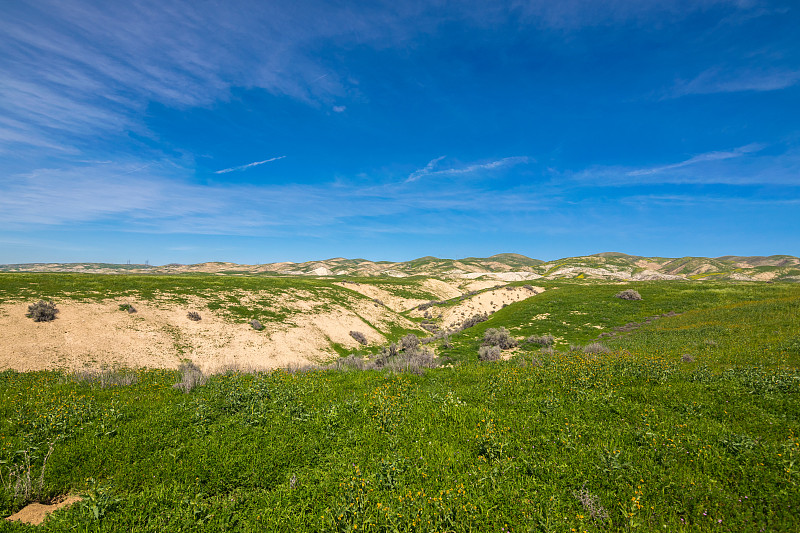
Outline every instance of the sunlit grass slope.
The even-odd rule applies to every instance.
[[[83,502],[53,515],[39,531],[795,531],[800,529],[800,393],[798,309],[800,291],[789,285],[633,284],[644,300],[626,302],[613,297],[626,285],[566,285],[498,311],[485,322],[452,337],[453,349],[440,349],[456,366],[425,371],[422,375],[334,371],[216,375],[186,394],[174,388],[178,373],[152,370],[107,377],[104,384],[54,373],[0,373],[0,468],[3,474],[0,515],[9,515],[25,503],[8,483],[10,472],[25,472],[30,457],[33,497],[44,499],[72,491],[86,495]],[[552,353],[523,345],[512,360],[479,364],[475,353],[486,328],[503,326],[519,337],[548,334],[563,337]],[[573,349],[632,321],[641,325],[601,340],[613,351],[596,356]],[[52,446],[38,493],[40,466]],[[679,314],[646,322],[646,318],[672,311]],[[9,524],[9,530],[34,529]],[[696,362],[680,361],[688,353]]]

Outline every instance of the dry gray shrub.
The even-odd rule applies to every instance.
[[[482,344],[485,346],[496,346],[503,350],[516,347],[518,343],[505,328],[501,327],[499,328],[490,328],[485,331],[484,339]]]
[[[543,346],[550,346],[554,343],[555,339],[551,334],[540,336],[530,336],[523,341],[524,343],[531,344],[535,344]]]
[[[419,339],[416,335],[412,334],[408,334],[400,339],[400,349],[405,351],[411,349],[416,349],[420,343]]]
[[[484,312],[485,313],[479,313],[472,316],[468,318],[460,325],[459,330],[467,329],[481,322],[488,320],[488,314]]]
[[[130,314],[136,313],[137,311],[133,305],[128,303],[124,303],[126,304],[120,304],[118,309],[122,311],[126,311]]]
[[[423,321],[420,325],[420,327],[432,333],[435,333],[440,330],[439,326],[434,323],[430,322]]]
[[[681,361],[685,363],[691,363],[695,362],[695,358],[692,355],[688,354],[683,354],[681,357]]]
[[[251,326],[254,330],[259,331],[261,330],[265,327],[256,319],[254,319],[249,322]]]
[[[361,371],[375,368],[372,364],[360,357],[353,355],[339,358],[323,368],[330,370],[344,371],[355,370]]]
[[[422,374],[424,368],[434,368],[438,365],[435,358],[431,352],[426,349],[416,349],[407,350],[398,356],[390,359],[386,363],[383,368],[396,372],[408,372],[416,374]]]
[[[55,320],[56,314],[60,312],[52,301],[40,300],[34,304],[29,304],[26,316],[33,319],[36,322],[47,322]]]
[[[446,301],[438,301],[432,300],[428,302],[421,304],[418,305],[417,308],[419,311],[424,311],[435,305],[442,305],[446,304]]]
[[[500,359],[501,355],[501,349],[497,346],[481,346],[478,351],[478,357],[480,361],[495,361]]]
[[[597,342],[586,345],[579,350],[586,354],[602,354],[611,352],[611,350],[606,346],[600,343]]]
[[[363,333],[356,331],[351,331],[350,330],[349,335],[359,343],[362,345],[366,345],[368,342],[366,337]]]
[[[615,295],[615,297],[625,300],[642,300],[641,295],[635,290],[631,289],[627,289],[622,291]]]
[[[200,321],[201,317],[199,313],[195,311],[191,311],[187,313],[187,318],[188,318],[193,321]]]
[[[181,364],[178,369],[181,375],[181,381],[173,385],[174,388],[182,390],[186,393],[190,392],[193,388],[206,384],[207,378],[200,369],[193,362],[188,361]]]
[[[524,285],[523,284],[523,288],[531,291],[534,291],[534,289],[532,285],[528,284]]]

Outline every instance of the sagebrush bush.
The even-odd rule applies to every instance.
[[[622,291],[615,295],[615,297],[625,300],[642,300],[641,295],[636,290],[632,289],[627,289]]]
[[[524,342],[530,344],[535,344],[543,346],[550,346],[554,343],[555,339],[552,335],[548,334],[541,336],[530,336],[526,338]]]
[[[412,334],[408,334],[400,339],[400,349],[403,350],[416,349],[420,343],[419,339],[416,335]]]
[[[595,342],[582,347],[581,352],[588,354],[594,354],[609,353],[612,351],[608,347],[600,343]]]
[[[56,314],[60,312],[52,301],[39,300],[39,301],[28,306],[28,312],[26,316],[33,319],[36,322],[47,322],[55,320]]]
[[[487,329],[484,335],[483,346],[496,346],[503,350],[516,347],[518,343],[505,328],[501,327],[499,328],[491,328]]]
[[[257,331],[263,330],[264,326],[256,319],[254,319],[250,321],[250,323],[251,327]]]
[[[124,304],[120,304],[119,306],[119,310],[124,311],[126,311],[131,314],[136,313],[137,311],[133,305],[128,303]]]
[[[497,346],[481,346],[478,351],[478,357],[480,361],[495,361],[500,359],[501,355],[501,349]]]
[[[479,313],[472,316],[464,320],[461,325],[459,329],[462,330],[467,329],[481,322],[488,320],[488,314],[484,312],[485,313]]]
[[[174,388],[182,390],[187,393],[197,386],[205,384],[207,380],[207,378],[201,370],[193,363],[189,361],[180,364],[181,365],[177,368],[181,375],[181,381],[173,385]]]
[[[200,321],[201,317],[199,313],[195,311],[191,311],[187,313],[187,318],[188,318],[193,321]]]
[[[397,357],[392,358],[387,361],[383,368],[396,372],[408,372],[421,375],[424,368],[434,368],[438,365],[436,360],[432,353],[426,349],[421,349],[414,348],[403,352]]]
[[[681,361],[687,363],[691,363],[695,362],[695,358],[691,355],[689,354],[683,354],[681,357]]]
[[[366,337],[363,333],[356,331],[351,331],[350,330],[349,335],[359,343],[362,345],[367,345],[368,341]]]
[[[438,301],[432,300],[428,302],[421,304],[418,305],[417,308],[419,311],[424,311],[435,305],[442,305],[446,304],[446,301]]]

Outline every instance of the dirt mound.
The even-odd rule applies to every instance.
[[[47,515],[61,508],[67,507],[81,500],[80,496],[72,495],[68,495],[57,499],[50,503],[31,503],[16,513],[6,518],[9,521],[17,521],[33,525],[39,525],[43,522]]]

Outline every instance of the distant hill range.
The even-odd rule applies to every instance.
[[[800,258],[786,255],[744,257],[740,256],[667,258],[634,256],[612,252],[545,261],[509,253],[496,255],[486,258],[442,259],[430,256],[404,262],[395,262],[337,258],[299,263],[286,262],[254,265],[242,265],[224,262],[213,262],[190,265],[170,264],[159,266],[92,263],[45,263],[0,265],[1,272],[71,272],[117,274],[127,273],[136,274],[144,273],[157,274],[206,273],[224,275],[244,275],[248,274],[368,277],[382,276],[395,277],[421,276],[442,278],[493,279],[504,281],[575,278],[581,279],[632,280],[727,280],[752,281],[800,281]]]

